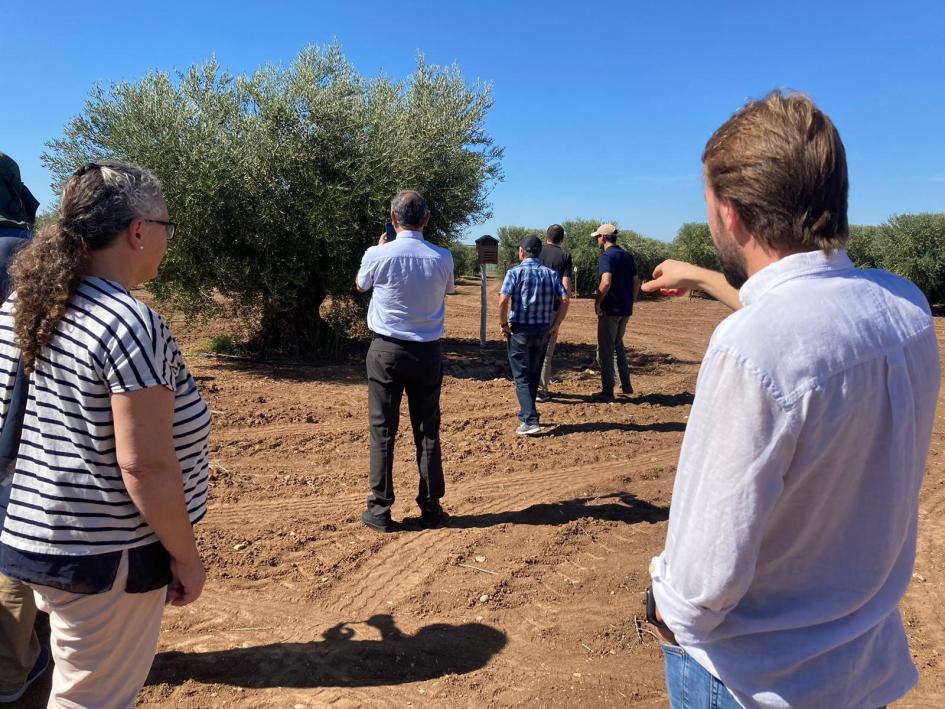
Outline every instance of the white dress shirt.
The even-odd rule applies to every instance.
[[[357,285],[364,290],[373,288],[367,319],[370,330],[375,333],[398,339],[412,341],[435,341],[444,335],[445,295],[455,292],[452,254],[449,250],[426,241],[420,232],[400,231],[394,241],[367,249],[357,275]]]
[[[883,271],[856,269],[843,250],[829,256],[819,251],[785,257],[752,276],[739,292],[743,307],[717,326],[704,359],[677,469],[665,550],[650,564],[657,606],[680,645],[701,665],[720,679],[746,707],[880,707],[902,696],[917,680],[897,606],[911,579],[916,547],[918,497],[926,462],[940,380],[939,355],[928,304],[912,283]]]

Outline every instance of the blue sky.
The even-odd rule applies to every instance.
[[[434,64],[459,64],[467,80],[492,82],[494,103],[486,130],[506,151],[503,180],[490,194],[494,218],[470,230],[470,240],[503,224],[538,226],[577,217],[613,219],[648,236],[670,240],[682,222],[705,220],[699,160],[706,138],[744,101],[779,86],[807,91],[836,122],[847,148],[851,179],[850,216],[853,223],[879,223],[894,213],[945,210],[945,54],[941,40],[945,11],[944,2],[675,2],[407,2],[161,2],[2,2],[5,67],[0,76],[4,107],[0,123],[0,148],[18,160],[26,182],[47,208],[53,197],[40,157],[45,142],[59,135],[95,83],[138,79],[150,69],[173,71],[215,57],[231,73],[249,72],[263,64],[288,63],[303,46],[338,41],[361,74],[403,77],[415,68],[418,51]]]

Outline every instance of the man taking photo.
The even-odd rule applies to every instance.
[[[445,492],[439,435],[442,362],[440,339],[444,335],[445,295],[455,292],[452,257],[448,249],[434,245],[424,239],[423,232],[429,222],[430,214],[426,201],[418,191],[406,190],[397,194],[391,202],[390,218],[397,235],[391,243],[383,233],[377,245],[366,250],[356,280],[359,293],[374,289],[368,312],[368,325],[373,334],[366,361],[370,434],[370,495],[361,521],[370,528],[384,532],[397,530],[391,518],[391,508],[395,499],[393,481],[394,446],[399,426],[400,406],[405,390],[413,430],[420,479],[417,501],[421,513],[420,522],[423,527],[437,527],[448,519],[439,502]]]

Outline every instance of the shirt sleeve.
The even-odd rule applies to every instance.
[[[515,285],[515,272],[514,268],[507,271],[502,285],[499,291],[501,295],[511,296]]]
[[[448,267],[447,270],[447,279],[446,294],[455,294],[456,292],[454,268],[454,261],[451,253],[447,250],[446,254]]]
[[[554,282],[556,295],[558,299],[564,297],[567,293],[566,289],[565,289],[561,280],[556,273],[554,273],[553,284]]]
[[[367,290],[373,287],[374,283],[374,276],[375,262],[373,258],[373,249],[378,247],[370,247],[364,253],[359,270],[356,277],[356,284],[363,290]]]
[[[132,317],[111,323],[102,342],[103,352],[100,358],[104,363],[102,375],[110,391],[114,393],[128,392],[160,385],[174,391],[177,372],[179,367],[176,342],[159,316],[146,306],[139,304],[140,317]]]
[[[564,266],[562,274],[562,277],[565,277],[573,279],[573,260],[571,254],[565,254],[564,262]]]
[[[605,273],[610,273],[611,271],[610,260],[605,251],[599,255],[598,264],[599,275],[603,275]]]
[[[703,363],[677,469],[665,550],[652,561],[650,569],[657,608],[681,645],[697,645],[708,637],[743,597],[752,582],[768,516],[783,490],[783,478],[793,457],[797,438],[796,417],[782,406],[780,396],[771,390],[769,381],[740,358],[728,352],[710,350]]]

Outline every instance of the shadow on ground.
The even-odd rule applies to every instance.
[[[163,652],[156,656],[147,684],[164,684],[177,685],[189,680],[210,684],[220,684],[250,688],[281,687],[306,688],[335,686],[350,687],[392,685],[428,680],[451,674],[464,674],[481,668],[507,644],[505,633],[479,622],[459,625],[435,624],[425,626],[412,635],[403,633],[389,614],[374,615],[365,621],[340,623],[325,631],[321,640],[297,643],[281,643],[208,652]],[[355,640],[355,626],[364,624],[380,632],[381,640]]]
[[[356,340],[349,342],[344,361],[315,360],[308,362],[271,360],[261,361],[248,357],[224,355],[188,354],[190,358],[203,357],[213,361],[224,370],[238,371],[279,381],[328,381],[341,384],[366,384],[364,361],[370,340]],[[444,374],[455,378],[485,381],[499,378],[512,379],[505,344],[498,341],[488,341],[485,348],[480,348],[478,339],[444,338],[442,342]],[[593,344],[558,343],[554,356],[554,365],[557,372],[571,371],[580,372],[590,369],[597,373],[596,350]],[[655,373],[681,365],[691,365],[699,362],[678,359],[666,353],[628,351],[628,357],[631,373]],[[199,378],[212,382],[212,375]]]
[[[578,433],[623,431],[624,432],[684,432],[686,428],[685,422],[661,422],[642,424],[638,424],[630,422],[589,422],[574,424],[562,424],[556,425],[552,422],[545,422],[543,424],[543,431],[533,437],[546,437],[550,438]]]
[[[652,504],[629,493],[614,495],[580,498],[560,502],[535,504],[521,510],[471,515],[452,515],[446,526],[450,528],[482,528],[507,523],[533,525],[561,525],[585,518],[634,524],[639,523],[658,523],[668,519],[669,508]],[[616,498],[617,502],[603,502]]]
[[[477,339],[443,339],[444,370],[447,375],[457,378],[488,380],[499,378],[511,379],[505,343],[497,341],[488,341],[485,348],[481,348]],[[554,367],[556,372],[572,371],[580,372],[590,369],[597,373],[596,348],[591,344],[558,342],[554,354]],[[631,374],[656,373],[681,365],[694,365],[700,362],[678,359],[666,353],[652,352],[628,351],[628,358]]]

